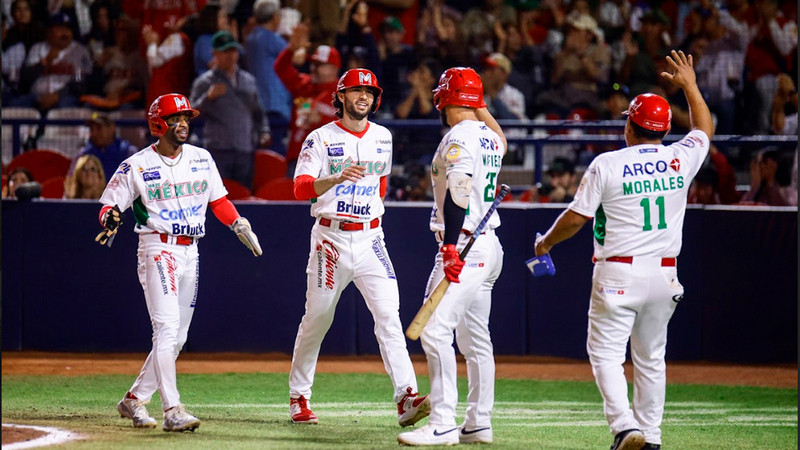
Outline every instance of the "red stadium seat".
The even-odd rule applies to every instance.
[[[285,177],[287,169],[287,161],[284,156],[271,150],[256,150],[254,157],[253,190],[255,192],[266,183],[271,180]]]
[[[65,176],[68,172],[72,162],[69,158],[57,151],[40,149],[41,150],[32,150],[21,154],[12,159],[7,168],[8,173],[18,167],[23,167],[30,171],[33,176],[35,181],[42,183],[52,177]]]
[[[240,200],[249,199],[252,195],[250,189],[233,179],[223,178],[223,183],[228,191],[227,199],[232,200]]]
[[[271,200],[296,200],[294,193],[294,183],[292,179],[286,178],[285,177],[268,181],[255,192],[255,196],[262,199]]]
[[[44,198],[58,199],[62,199],[64,195],[64,182],[67,176],[58,176],[49,178],[41,183],[42,187],[41,192],[41,197]]]

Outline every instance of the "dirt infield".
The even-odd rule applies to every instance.
[[[146,356],[141,354],[2,352],[2,375],[50,375],[137,374]],[[689,384],[741,385],[786,388],[796,388],[798,384],[797,365],[749,366],[726,364],[667,362],[668,383]],[[178,373],[276,372],[288,373],[291,363],[290,355],[282,354],[214,353],[183,353],[178,360]],[[498,356],[496,374],[500,378],[555,380],[594,381],[588,361],[540,357],[516,357]],[[371,355],[360,357],[324,357],[319,360],[317,372],[322,373],[384,373],[384,366],[379,357]],[[416,354],[413,358],[417,375],[427,375],[427,367],[424,357]],[[459,375],[466,375],[464,364],[459,364]],[[628,366],[626,372],[630,378],[632,371]]]

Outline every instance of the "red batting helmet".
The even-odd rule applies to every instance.
[[[183,112],[187,112],[191,113],[191,118],[195,118],[199,115],[199,111],[192,109],[187,98],[183,95],[175,93],[162,95],[154,100],[149,109],[147,116],[150,131],[153,136],[160,137],[166,133],[168,126],[164,118],[171,115]]]
[[[446,106],[455,105],[473,108],[481,108],[486,106],[483,99],[483,85],[480,77],[473,69],[464,67],[453,67],[445,71],[440,77],[437,88],[433,90],[434,96],[434,104],[439,111],[443,110]]]
[[[666,99],[655,94],[645,93],[637,96],[630,102],[628,110],[622,113],[628,115],[631,121],[644,128],[652,131],[661,132],[669,130],[672,116],[670,106]]]
[[[374,73],[367,69],[361,68],[347,70],[340,78],[337,85],[337,92],[342,91],[348,88],[364,86],[368,88],[372,91],[375,98],[372,110],[373,114],[377,110],[380,105],[381,101],[382,88],[379,87],[377,78]]]

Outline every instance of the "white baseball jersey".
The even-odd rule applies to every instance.
[[[367,222],[384,214],[384,205],[380,193],[380,178],[390,174],[392,162],[392,136],[388,129],[369,121],[365,132],[356,134],[344,128],[338,121],[333,121],[315,130],[309,134],[299,155],[294,177],[308,175],[317,178],[339,173],[351,165],[364,165],[366,169],[364,178],[355,183],[345,182],[335,186],[312,201],[310,212],[312,216],[356,222]]]
[[[689,186],[702,164],[709,150],[709,138],[703,131],[694,130],[679,141],[668,146],[649,144],[637,145],[599,155],[591,162],[569,207],[573,211],[586,217],[594,217],[594,256],[599,259],[615,256],[635,256],[676,257],[680,252],[682,241],[682,229]]]
[[[132,206],[137,224],[135,228],[136,233],[145,234],[155,232],[173,235],[189,236],[198,238],[205,235],[205,222],[208,203],[226,196],[227,192],[211,154],[207,150],[188,144],[182,144],[182,152],[174,160],[160,155],[153,145],[146,147],[122,162],[117,171],[109,182],[99,201],[105,205],[117,205],[123,211]]]
[[[497,180],[505,150],[499,136],[481,121],[464,120],[455,125],[443,138],[434,156],[431,167],[431,176],[435,203],[431,214],[430,229],[435,232],[444,230],[444,219],[442,211],[447,190],[447,177],[452,171],[472,175],[472,188],[463,227],[470,232],[474,231],[494,201],[497,185]],[[486,231],[497,228],[500,224],[499,216],[495,211],[485,227]]]

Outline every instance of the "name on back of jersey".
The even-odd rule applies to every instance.
[[[685,183],[685,177],[679,173],[681,165],[679,159],[674,158],[668,162],[664,160],[650,161],[643,163],[638,163],[625,164],[623,168],[623,179],[630,177],[640,177],[641,179],[627,181],[623,181],[623,195],[644,194],[664,191],[684,189]]]

